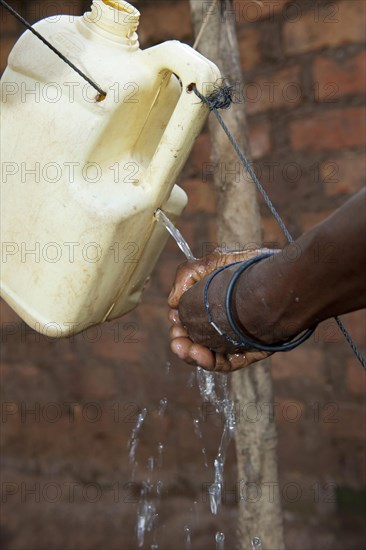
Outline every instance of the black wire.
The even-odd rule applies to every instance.
[[[33,28],[31,24],[22,17],[19,13],[3,0],[0,0],[0,4],[6,9],[17,19],[30,31],[50,49],[63,61],[68,65],[76,72],[98,92],[104,98],[107,94],[101,88],[79,69],[58,50],[46,39],[37,31]]]

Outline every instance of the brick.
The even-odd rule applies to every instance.
[[[9,381],[7,380],[11,380],[12,374],[12,365],[8,363],[1,361],[0,366],[0,379],[1,385],[3,385]]]
[[[347,109],[330,111],[292,121],[289,125],[291,144],[295,151],[300,151],[315,152],[325,150],[336,150],[349,147],[362,146],[365,142],[365,108],[349,108]]]
[[[353,357],[348,359],[346,369],[346,381],[347,387],[349,391],[352,395],[359,396],[366,396],[366,380],[365,373],[357,358]]]
[[[18,22],[16,18],[6,10],[3,8],[1,8],[0,15],[0,26],[1,36],[3,37],[6,35],[12,35],[17,36],[23,30],[21,26],[20,22]],[[16,9],[19,13],[20,7],[16,2],[12,2],[12,7]]]
[[[289,353],[277,353],[272,358],[272,365],[271,372],[274,379],[298,378],[299,377],[303,379],[304,381],[310,379],[318,384],[322,384],[325,382],[324,371],[324,361],[322,352],[318,350],[303,346],[296,349]]]
[[[263,244],[268,247],[282,248],[287,242],[285,237],[281,229],[276,221],[273,216],[269,217],[265,216],[266,217],[262,217],[263,239]]]
[[[335,438],[346,439],[352,439],[363,440],[366,436],[366,417],[364,407],[342,403],[335,403],[334,414],[323,418],[323,428]]]
[[[237,24],[254,23],[263,20],[268,20],[273,21],[276,15],[281,12],[290,1],[291,0],[267,0],[263,1],[253,0],[241,0],[232,2]]]
[[[141,356],[141,346],[146,338],[146,334],[141,323],[140,324],[133,315],[124,317],[110,324],[108,323],[100,326],[101,331],[100,333],[101,337],[94,342],[89,343],[91,354],[104,360],[133,361],[139,361]],[[91,333],[90,338],[94,338]]]
[[[315,212],[308,212],[300,214],[300,225],[303,232],[305,232],[311,229],[316,225],[320,223],[330,215],[332,214],[333,210],[325,210],[327,211]]]
[[[242,69],[245,71],[252,69],[259,65],[261,60],[260,43],[260,33],[258,29],[252,28],[245,28],[243,32],[239,38],[239,47],[241,62]]]
[[[275,398],[275,418],[278,425],[288,424],[291,430],[296,429],[296,425],[304,418],[305,410],[305,402],[294,399],[287,399]]]
[[[165,259],[164,264],[161,268],[156,271],[156,278],[159,284],[159,288],[161,293],[165,300],[166,300],[172,288],[175,278],[176,271],[178,267],[185,259],[183,253],[178,259],[176,255],[172,258]],[[194,250],[197,251],[197,247],[195,244]],[[166,319],[167,315],[168,310],[166,310]]]
[[[316,57],[313,66],[313,76],[315,87],[315,99],[318,101],[335,102],[341,97],[351,94],[363,93],[365,89],[365,75],[366,55],[365,50],[344,60],[343,56],[339,59],[324,57]]]
[[[195,172],[201,179],[205,173],[205,168],[210,162],[211,146],[210,133],[203,133],[196,139],[191,155],[191,159]]]
[[[28,3],[26,16],[30,22],[35,22],[48,17],[50,18],[50,22],[56,22],[59,20],[58,15],[69,15],[74,17],[79,16],[85,11],[90,11],[89,5],[87,8],[85,2],[75,1],[77,2],[70,2],[66,0],[53,0],[50,2],[34,1]]]
[[[39,367],[30,363],[24,363],[20,365],[19,364],[18,371],[19,376],[27,381],[31,382],[32,381],[40,381],[41,377],[41,371]]]
[[[101,365],[89,364],[88,369],[83,371],[83,376],[81,382],[82,390],[87,399],[93,399],[97,400],[102,399],[109,399],[118,396],[118,390],[115,372],[112,368],[104,364]],[[123,360],[122,353],[120,359]]]
[[[247,113],[250,115],[265,111],[281,108],[293,108],[301,102],[302,95],[301,78],[301,67],[298,65],[275,72],[271,72],[254,80],[245,85],[244,90],[244,95],[246,102]]]
[[[365,37],[365,3],[361,2],[344,0],[344,1],[323,6],[316,2],[310,11],[305,12],[301,9],[301,5],[297,4],[298,8],[298,14],[293,14],[293,21],[286,21],[283,27],[283,40],[285,53],[289,55],[298,54],[316,50],[327,47],[336,47],[348,44],[363,42]]]
[[[357,344],[364,346],[366,342],[366,309],[355,311],[341,316],[341,319],[347,329]]]
[[[365,184],[365,157],[363,153],[357,154],[349,154],[332,158],[321,164],[320,171],[321,181],[324,187],[326,195],[331,197],[335,196],[353,194],[359,191]]]
[[[139,362],[140,358],[140,354],[141,342],[136,343],[107,341],[104,339],[93,344],[93,355],[101,359],[106,360],[131,361]]]
[[[184,41],[191,37],[192,32],[190,7],[188,2],[177,2],[173,4],[169,4],[165,2],[154,2],[153,4],[141,6],[140,10],[141,14],[140,23],[138,31],[140,40],[143,48],[147,45],[154,44],[167,40],[176,39]]]
[[[10,306],[2,299],[0,299],[0,324],[3,325],[9,324],[11,323],[20,324],[21,322],[20,318]]]
[[[272,148],[271,146],[270,133],[270,124],[267,120],[262,122],[254,123],[249,124],[249,135],[251,155],[254,160],[260,159],[270,153]]]
[[[200,213],[205,212],[210,213],[214,213],[216,209],[215,196],[215,191],[212,183],[198,179],[185,179],[182,185],[188,196],[189,212],[192,213]]]
[[[7,65],[9,55],[16,41],[16,36],[10,36],[1,39],[0,56],[0,71],[2,74]]]

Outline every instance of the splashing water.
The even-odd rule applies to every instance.
[[[201,397],[205,402],[209,402],[215,405],[216,411],[219,412],[219,401],[215,392],[215,374],[210,372],[206,371],[200,367],[197,367],[196,376],[199,389]]]
[[[224,477],[224,468],[227,450],[234,433],[236,421],[233,403],[229,397],[228,378],[223,374],[207,372],[198,366],[195,374],[191,374],[186,386],[192,388],[195,376],[202,400],[214,406],[216,413],[222,415],[224,419],[224,427],[216,457],[214,461],[214,481],[208,489],[210,505],[212,514],[218,514],[222,501],[222,492]],[[151,480],[155,460],[151,457],[148,462],[148,468],[149,474],[146,481],[143,480],[137,514],[137,521],[136,528],[139,548],[143,546],[146,533],[150,531],[156,532],[157,520],[156,505],[152,499],[155,494],[158,500],[161,496],[163,483],[159,479],[156,483],[156,491],[154,491],[155,485]],[[188,260],[196,260],[187,242],[165,213],[159,209],[154,213],[157,220],[164,225]],[[130,453],[130,462],[136,464],[135,459],[136,450],[138,443],[138,434],[146,416],[147,410],[143,409],[132,432],[131,439],[129,443]],[[191,527],[184,525],[184,550],[191,550],[192,546]],[[221,531],[215,534],[216,550],[224,550],[225,536]],[[200,440],[203,436],[199,418],[193,418],[194,431]],[[167,406],[167,398],[165,397],[160,400],[158,415],[162,417],[165,413]],[[158,450],[157,465],[158,469],[162,469],[162,456],[164,445],[158,442]],[[256,536],[252,541],[252,550],[262,550],[260,539]],[[150,550],[157,550],[158,546],[154,535]],[[208,468],[206,448],[201,448],[204,456],[205,466]],[[170,374],[170,362],[166,362],[166,375]],[[195,502],[195,509],[194,518],[197,523],[197,502]]]
[[[136,425],[133,429],[132,432],[131,438],[129,442],[129,455],[130,463],[133,464],[135,463],[135,458],[137,446],[139,441],[138,438],[138,434],[145,419],[147,414],[147,410],[145,407],[140,414],[139,414]]]
[[[192,260],[196,259],[193,254],[188,244],[178,229],[174,225],[165,213],[160,209],[156,209],[155,216],[157,220],[164,224],[165,227],[170,234],[175,240],[178,246],[185,255],[187,259]]]
[[[221,501],[221,483],[219,483],[214,482],[208,489],[210,505],[211,513],[216,516],[218,512],[220,507]],[[215,479],[216,477],[216,472],[215,474]]]
[[[154,527],[156,527],[158,519],[158,515],[156,512],[156,505],[153,501],[153,493],[154,485],[152,481],[152,477],[154,469],[154,458],[149,456],[147,463],[147,468],[148,472],[147,479],[143,481],[140,494],[140,498],[137,511],[137,518],[136,527],[138,546],[142,547],[144,543],[145,533],[152,531]],[[159,495],[158,484],[156,493]]]
[[[224,427],[217,455],[214,461],[214,483],[208,488],[210,506],[212,514],[217,515],[220,509],[222,500],[222,490],[224,479],[224,467],[227,449],[234,434],[236,420],[234,412],[234,405],[229,397],[228,378],[223,374],[207,372],[201,368],[197,368],[197,379],[198,385],[202,399],[214,405],[216,412],[223,415],[224,419]]]
[[[137,514],[137,534],[138,546],[142,547],[144,543],[145,533],[151,531],[154,525],[157,522],[158,516],[156,513],[156,508],[153,502],[149,498],[150,493],[151,489],[146,482],[143,482]]]
[[[216,546],[216,550],[224,550],[225,542],[225,537],[224,533],[220,532],[217,532],[215,536]]]

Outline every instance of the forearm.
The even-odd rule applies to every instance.
[[[365,275],[366,259],[366,238],[365,191],[355,196],[329,218],[301,237],[293,244],[268,259],[264,260],[248,269],[239,280],[232,304],[239,322],[244,330],[264,342],[269,343],[292,336],[316,322],[366,306],[366,279]]]

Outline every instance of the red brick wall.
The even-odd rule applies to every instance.
[[[236,500],[243,494],[236,483],[235,458],[232,446],[226,467],[225,500],[222,514],[215,518],[209,513],[205,487],[213,478],[212,464],[222,430],[222,419],[203,414],[201,439],[193,432],[193,420],[203,408],[192,378],[193,369],[176,360],[169,352],[166,301],[177,265],[183,258],[170,240],[138,309],[124,318],[68,340],[56,341],[34,333],[2,302],[2,365],[3,547],[7,549],[50,549],[137,548],[134,530],[140,482],[147,477],[146,462],[151,455],[156,459],[155,475],[164,482],[159,504],[158,548],[184,548],[183,529],[188,524],[193,532],[193,547],[201,550],[213,548],[216,530],[225,531],[228,549],[235,548]],[[243,0],[234,2],[246,86],[240,91],[247,109],[253,159],[259,176],[295,237],[325,217],[364,184],[364,109],[365,67],[364,41],[365,3],[360,0],[323,1]],[[288,549],[361,549],[364,538],[361,493],[365,489],[364,462],[364,408],[366,387],[364,373],[332,320],[322,324],[310,342],[289,354],[277,354],[272,361],[279,440],[279,463]],[[204,163],[209,161],[210,147],[208,133],[201,134],[180,180],[190,199],[180,226],[197,256],[216,242],[214,194],[210,178],[204,178]],[[139,34],[142,47],[173,38],[193,43],[188,1],[176,1],[136,2],[143,15]],[[31,22],[49,14],[79,12],[89,2],[12,2]],[[148,411],[136,455],[139,464],[133,481],[128,457],[128,443],[139,412],[145,407]],[[2,33],[1,69],[21,27],[1,10]],[[345,316],[344,322],[360,347],[365,345],[365,314],[358,312]],[[281,232],[265,207],[261,205],[265,243],[284,244]],[[205,467],[201,448],[206,447],[210,468]],[[159,414],[161,398],[167,400],[166,414]],[[158,442],[164,445],[161,465],[158,459]],[[239,413],[253,415],[245,403]],[[263,487],[259,498],[270,498]]]

